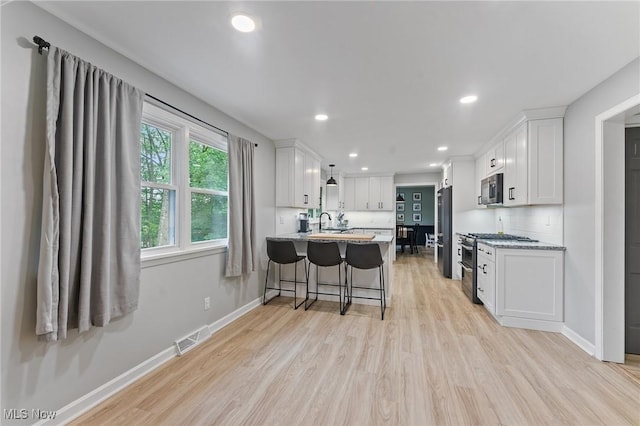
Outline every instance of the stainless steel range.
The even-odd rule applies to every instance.
[[[460,236],[462,243],[461,247],[462,285],[462,290],[473,303],[478,304],[483,304],[477,296],[477,278],[476,274],[477,268],[477,247],[478,241],[487,240],[535,241],[531,238],[508,234],[472,233]]]

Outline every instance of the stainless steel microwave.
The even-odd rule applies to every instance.
[[[503,204],[503,173],[497,173],[486,178],[481,181],[481,195],[479,198],[479,204],[486,205]]]

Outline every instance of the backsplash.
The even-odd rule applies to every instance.
[[[344,219],[349,221],[348,223],[350,227],[360,227],[367,228],[365,227],[386,228],[395,228],[395,214],[393,211],[383,212],[350,211],[345,211]],[[333,220],[333,224],[337,226],[337,221],[334,213],[332,210],[331,215]]]
[[[505,233],[524,236],[544,242],[563,245],[563,206],[526,206],[524,207],[515,207],[494,209],[495,218],[496,232],[500,232],[500,218],[502,221],[502,226]]]
[[[276,230],[275,235],[279,235],[284,234],[298,232],[298,214],[304,212],[308,211],[304,209],[292,208],[277,207],[276,210]]]

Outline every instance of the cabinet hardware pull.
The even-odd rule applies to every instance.
[[[513,192],[515,189],[515,187],[510,187],[509,190],[509,200],[515,200],[515,197],[513,196]]]
[[[479,287],[478,286],[477,291],[478,291],[482,293],[485,291],[481,288]]]
[[[480,205],[482,204],[481,199],[483,197],[479,196],[478,197],[477,204]]]
[[[462,249],[458,248],[458,256],[461,256],[461,250]]]
[[[490,167],[492,167],[492,168],[496,166],[496,162],[495,158],[494,158],[490,160]]]
[[[482,267],[482,270],[484,274],[487,274],[486,270],[486,266],[488,265],[484,264]]]

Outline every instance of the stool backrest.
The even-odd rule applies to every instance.
[[[339,247],[337,242],[326,242],[308,241],[307,246],[307,257],[310,262],[319,266],[335,266],[342,263],[342,258],[340,252]]]
[[[299,257],[295,248],[293,241],[287,240],[267,240],[267,254],[270,260],[276,263],[283,264],[294,263],[298,261]]]
[[[346,260],[347,264],[359,269],[371,269],[382,265],[383,261],[379,245],[377,244],[362,244],[348,243],[346,251]]]

